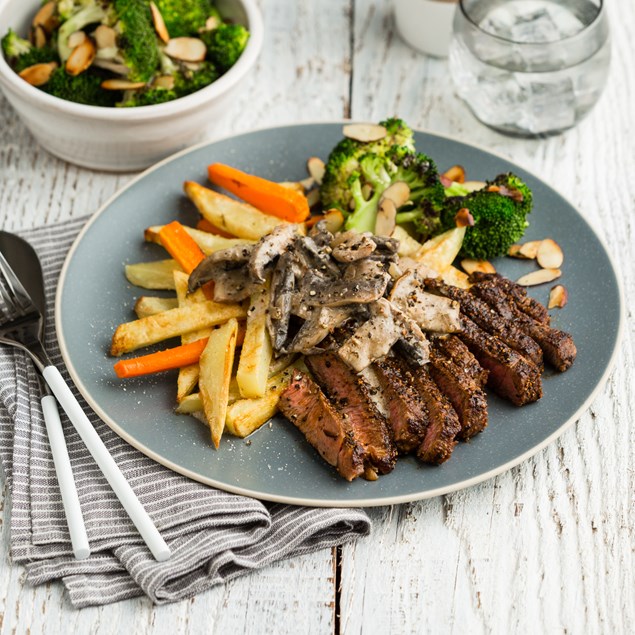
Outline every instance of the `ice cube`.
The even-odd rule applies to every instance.
[[[545,77],[538,81],[535,76],[527,77],[517,76],[517,80],[526,97],[526,102],[521,109],[521,116],[517,123],[520,127],[534,134],[539,134],[549,131],[566,129],[574,125],[576,121],[576,101],[573,80],[569,78],[564,78],[560,76],[549,79]]]

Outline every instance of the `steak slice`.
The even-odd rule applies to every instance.
[[[464,343],[456,336],[453,335],[446,338],[441,336],[435,340],[438,347],[456,366],[473,379],[477,386],[482,389],[486,384],[488,375],[488,371],[481,367],[477,360]]]
[[[450,359],[439,345],[440,339],[435,339],[431,347],[430,356],[429,373],[440,390],[448,399],[452,405],[458,417],[461,427],[458,438],[462,440],[467,440],[479,433],[487,426],[488,415],[486,395],[479,385],[463,369]]]
[[[565,372],[572,364],[578,352],[571,336],[567,333],[550,327],[531,318],[517,307],[515,302],[510,298],[496,281],[486,280],[472,286],[470,291],[486,302],[493,308],[506,320],[515,322],[521,330],[536,341],[542,350],[546,360],[560,372]]]
[[[469,281],[474,283],[483,282],[491,282],[499,286],[515,303],[520,310],[537,321],[548,326],[550,323],[550,316],[546,307],[542,304],[527,294],[526,289],[522,286],[507,278],[498,274],[475,272],[470,275]]]
[[[542,349],[535,341],[513,323],[506,320],[487,303],[474,295],[460,288],[445,284],[441,280],[429,279],[425,281],[426,287],[460,303],[461,311],[483,329],[489,333],[498,337],[510,347],[538,366],[541,371],[544,367]]]
[[[305,436],[309,442],[329,464],[337,468],[340,475],[351,481],[364,473],[365,452],[362,446],[356,440],[346,421],[337,413],[316,384],[305,373],[295,370],[289,385],[282,394],[279,403],[280,410]]]
[[[463,327],[460,337],[479,361],[480,365],[489,371],[487,385],[504,398],[519,406],[538,400],[542,395],[542,387],[540,371],[536,365],[526,359],[508,346],[500,339],[487,333],[481,329],[471,320],[464,316],[462,321]]]
[[[397,453],[390,436],[386,419],[379,411],[371,397],[369,384],[361,377],[355,374],[335,353],[329,352],[305,357],[305,361],[314,378],[332,402],[336,411],[341,415],[367,454],[369,466],[383,475],[394,469]]]
[[[412,373],[394,357],[388,357],[375,363],[373,367],[381,387],[388,412],[388,420],[393,440],[399,451],[403,453],[408,453],[417,449],[423,441],[429,421],[428,411],[425,402],[415,387],[414,380]]]

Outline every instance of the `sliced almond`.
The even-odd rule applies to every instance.
[[[95,40],[98,49],[110,49],[116,47],[117,34],[114,29],[106,25],[99,25],[92,34]]]
[[[553,281],[562,275],[560,269],[539,269],[523,276],[517,280],[517,284],[524,286],[533,286]]]
[[[486,187],[486,183],[482,181],[466,181],[461,184],[468,192],[472,192],[481,190]]]
[[[542,241],[528,241],[520,246],[519,254],[515,257],[518,257],[528,259],[535,259],[540,245]]]
[[[55,62],[48,63],[44,63],[36,64],[22,70],[19,74],[19,76],[32,86],[42,86],[48,82],[52,73],[59,65]]]
[[[391,236],[396,226],[396,221],[397,207],[394,201],[391,198],[383,197],[379,204],[376,220],[374,233],[379,236]]]
[[[33,43],[36,48],[42,48],[46,45],[47,41],[47,37],[46,32],[42,26],[38,25],[33,28]]]
[[[170,37],[168,31],[162,16],[158,8],[154,2],[150,2],[150,7],[152,15],[153,22],[155,30],[160,39],[165,43],[169,43]]]
[[[164,76],[159,76],[154,80],[153,85],[156,87],[165,89],[169,90],[173,89],[175,84],[175,80],[173,76],[169,75],[162,75]]]
[[[73,49],[65,64],[65,69],[68,74],[76,76],[86,70],[92,63],[95,58],[96,53],[96,49],[92,41],[87,37],[82,43]]]
[[[345,137],[364,143],[378,141],[386,137],[387,131],[385,127],[378,124],[367,124],[362,123],[358,124],[348,124],[343,127],[343,133]]]
[[[303,185],[298,182],[285,181],[279,182],[279,184],[286,188],[291,189],[299,193],[304,195],[305,189]]]
[[[561,285],[557,285],[551,288],[549,298],[548,307],[549,309],[556,308],[563,308],[567,304],[568,300],[568,292],[565,286]]]
[[[321,220],[324,220],[326,224],[326,228],[333,233],[337,232],[343,227],[344,223],[344,217],[341,211],[337,209],[330,209],[324,214],[324,218]]]
[[[101,87],[106,90],[135,90],[143,88],[146,84],[143,82],[133,82],[128,80],[122,79],[118,79],[114,78],[112,79],[108,79],[102,82]]]
[[[130,72],[129,67],[119,63],[109,60],[105,59],[101,59],[97,55],[93,62],[93,66],[105,69],[110,71],[118,75],[125,76]]]
[[[310,208],[316,206],[320,201],[320,193],[318,189],[314,189],[307,193],[306,198],[307,198],[307,202]]]
[[[298,182],[302,187],[305,192],[306,192],[312,189],[316,183],[315,179],[310,176],[304,179],[303,179]]]
[[[49,32],[53,29],[56,20],[55,16],[56,4],[54,0],[49,1],[41,7],[33,18],[32,25],[34,27],[40,26]]]
[[[460,165],[454,165],[443,173],[443,176],[451,181],[460,183],[464,183],[466,174],[464,168]]]
[[[318,185],[321,185],[325,170],[325,164],[323,160],[317,157],[310,157],[307,162],[307,168],[308,172]]]
[[[455,216],[456,227],[469,227],[473,226],[475,222],[473,217],[470,212],[468,208],[461,208]]]
[[[87,37],[84,31],[76,31],[71,34],[68,39],[68,45],[70,49],[74,49],[86,41]]]
[[[410,188],[404,181],[397,181],[389,186],[382,194],[382,199],[390,199],[394,204],[396,208],[400,208],[407,203],[410,197]]]
[[[362,195],[365,200],[368,200],[372,194],[373,190],[371,186],[367,183],[365,183],[362,187]]]
[[[521,244],[514,244],[509,247],[507,254],[509,257],[520,258],[526,258],[519,252],[521,252],[522,246]]]
[[[217,16],[211,16],[207,18],[203,31],[211,31],[215,30],[219,26],[221,22]]]
[[[471,274],[475,272],[490,273],[496,273],[495,267],[487,260],[467,259],[463,259],[460,264],[463,269],[466,273]]]
[[[538,248],[536,258],[539,265],[544,268],[560,268],[564,260],[564,256],[561,248],[554,240],[547,238],[541,242]]]
[[[207,50],[203,41],[197,38],[187,37],[171,38],[167,43],[165,49],[165,53],[172,58],[187,62],[199,62],[204,60],[206,55]]]

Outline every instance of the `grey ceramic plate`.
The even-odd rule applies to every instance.
[[[562,376],[548,371],[544,379],[544,399],[519,409],[493,396],[489,398],[490,423],[486,431],[467,444],[458,445],[451,460],[439,467],[427,467],[408,457],[400,460],[394,472],[375,481],[346,482],[321,460],[296,429],[281,417],[253,434],[248,441],[225,437],[218,452],[211,447],[208,430],[194,418],[172,414],[175,403],[175,373],[124,381],[115,378],[107,352],[114,326],[133,318],[132,307],[141,290],[129,286],[123,275],[123,264],[165,257],[160,247],[142,242],[144,228],[178,219],[187,224],[196,221],[195,209],[182,193],[183,180],[197,180],[206,185],[206,165],[218,160],[274,180],[295,180],[306,177],[305,160],[314,155],[324,158],[341,136],[341,123],[290,126],[258,131],[204,145],[176,155],[141,175],[97,212],[79,236],[66,261],[57,295],[57,328],[64,359],[79,390],[102,419],[133,446],[173,470],[218,488],[268,500],[323,506],[366,506],[398,503],[434,496],[475,484],[513,466],[542,449],[579,417],[607,376],[617,347],[621,320],[620,290],[612,263],[595,232],[570,204],[536,177],[497,156],[454,140],[417,132],[416,147],[434,157],[441,169],[458,162],[465,166],[471,179],[484,179],[512,169],[525,178],[534,191],[535,207],[526,239],[553,237],[563,247],[566,257],[562,282],[569,289],[569,302],[565,309],[554,312],[554,325],[573,334],[580,354],[572,368]],[[495,265],[513,280],[535,267],[534,263],[502,259]],[[546,303],[549,284],[531,290],[535,297]]]

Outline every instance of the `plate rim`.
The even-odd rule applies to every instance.
[[[507,162],[515,163],[525,172],[551,189],[569,205],[589,228],[604,250],[616,278],[620,308],[618,328],[614,346],[608,363],[595,387],[587,398],[566,421],[543,440],[522,454],[505,463],[485,472],[452,484],[425,491],[374,499],[360,498],[343,500],[335,499],[314,499],[263,493],[252,489],[235,486],[202,476],[159,455],[129,434],[98,405],[81,379],[70,358],[61,321],[61,300],[67,274],[76,249],[93,224],[110,206],[118,198],[149,174],[169,163],[198,150],[222,141],[261,132],[305,126],[345,124],[360,120],[350,119],[336,119],[292,123],[260,127],[241,132],[214,137],[169,156],[143,171],[114,193],[91,215],[74,240],[65,258],[58,280],[54,304],[56,333],[63,361],[75,386],[97,416],[122,439],[151,459],[173,471],[200,483],[231,493],[270,502],[304,506],[349,508],[374,507],[419,501],[451,493],[477,485],[509,470],[537,454],[571,427],[589,407],[605,384],[614,367],[624,334],[625,308],[623,282],[619,267],[595,223],[586,218],[571,201],[539,176],[507,157],[475,143],[464,141],[452,136],[420,128],[411,128],[415,132],[466,145]]]

